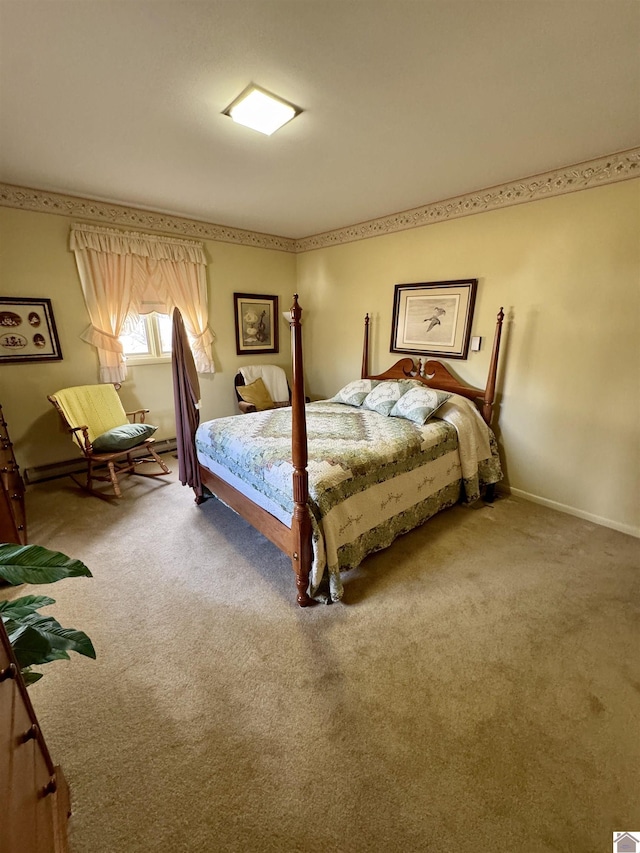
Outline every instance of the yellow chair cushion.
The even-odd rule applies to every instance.
[[[247,385],[237,386],[238,393],[244,401],[254,405],[258,411],[266,410],[275,408],[275,405],[262,379],[258,378],[253,382]]]
[[[92,443],[97,437],[114,428],[129,423],[128,419],[117,392],[112,384],[77,386],[61,390],[53,394],[71,427],[79,427],[84,425],[88,427],[89,439]]]

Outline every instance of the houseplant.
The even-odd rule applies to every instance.
[[[42,677],[42,673],[33,671],[30,667],[62,659],[69,659],[69,650],[95,659],[96,655],[92,642],[84,632],[63,627],[52,617],[38,612],[40,608],[55,604],[55,600],[47,596],[37,595],[29,595],[13,600],[0,600],[0,614],[25,682],[28,686]],[[90,570],[81,561],[37,545],[0,544],[0,580],[10,585],[29,584],[50,584],[69,577],[92,576]]]

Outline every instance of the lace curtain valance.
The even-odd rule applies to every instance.
[[[202,244],[197,242],[77,224],[71,228],[70,245],[75,255],[82,287],[91,321],[81,338],[97,348],[99,357],[101,382],[121,382],[126,378],[127,370],[119,337],[127,316],[153,310],[169,313],[177,306],[183,316],[185,326],[192,341],[194,358],[198,372],[216,372],[210,350],[214,336],[208,324],[206,258]]]
[[[145,234],[138,232],[126,232],[80,224],[72,225],[70,244],[73,251],[88,249],[98,252],[123,255],[135,255],[160,260],[182,261],[206,266],[207,262],[202,243],[186,240]]]

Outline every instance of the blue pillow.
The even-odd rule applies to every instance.
[[[100,453],[107,453],[127,450],[136,447],[154,434],[158,427],[143,423],[135,423],[133,424],[125,424],[114,428],[102,434],[95,439],[92,444],[94,451]]]

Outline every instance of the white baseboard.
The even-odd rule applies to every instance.
[[[631,525],[624,524],[590,513],[575,508],[552,500],[541,497],[513,487],[502,487],[498,486],[497,491],[504,494],[510,494],[541,505],[551,508],[618,531],[635,537],[640,539],[640,527]]]

